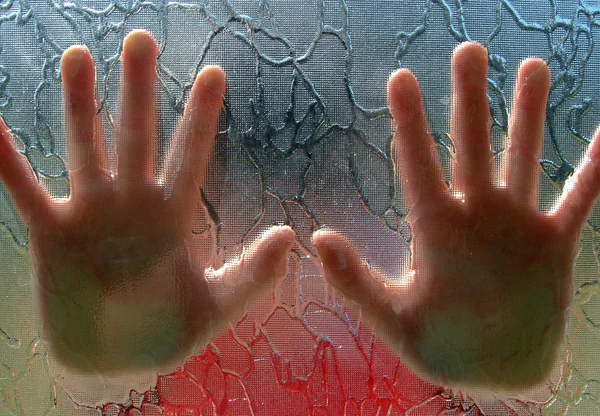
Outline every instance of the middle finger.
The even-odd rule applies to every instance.
[[[456,48],[453,56],[452,69],[453,100],[452,109],[451,133],[456,149],[455,176],[455,190],[464,194],[466,199],[471,199],[480,195],[483,188],[490,184],[490,177],[492,154],[490,149],[489,128],[490,111],[486,93],[487,87],[487,75],[488,57],[486,49],[481,45],[474,43],[463,43]]]
[[[123,65],[120,110],[120,125],[116,137],[117,161],[117,181],[119,189],[124,192],[134,189],[141,185],[153,183],[156,131],[156,112],[155,97],[157,45],[152,35],[144,31],[133,31],[127,35],[124,41],[122,56]]]

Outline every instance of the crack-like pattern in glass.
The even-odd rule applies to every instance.
[[[576,295],[563,358],[554,383],[523,398],[471,397],[420,381],[361,324],[359,314],[322,283],[310,240],[313,230],[328,225],[348,234],[374,266],[395,275],[408,265],[410,234],[392,161],[390,115],[384,98],[388,73],[399,67],[410,67],[421,81],[434,137],[444,165],[448,167],[455,151],[447,129],[450,98],[449,55],[456,44],[468,40],[481,41],[489,50],[489,98],[492,116],[492,146],[498,161],[503,157],[514,79],[519,62],[530,55],[545,58],[552,71],[552,85],[547,112],[541,208],[548,209],[575,168],[599,120],[600,56],[595,44],[600,37],[600,3],[590,0],[481,0],[411,0],[407,1],[313,0],[301,2],[287,0],[126,1],[7,0],[0,3],[0,111],[39,178],[56,197],[68,197],[60,71],[60,56],[71,44],[87,44],[97,64],[97,97],[109,140],[113,131],[123,37],[132,28],[146,28],[155,35],[161,48],[157,68],[160,80],[160,143],[162,151],[199,70],[208,63],[223,65],[228,77],[226,109],[210,179],[202,194],[206,224],[193,232],[200,241],[215,239],[214,266],[240,254],[243,245],[273,223],[289,223],[299,235],[287,276],[273,296],[262,299],[243,319],[173,374],[156,376],[146,392],[110,386],[100,380],[87,391],[51,365],[39,339],[32,302],[26,228],[18,219],[3,186],[0,190],[0,405],[1,414],[236,414],[327,414],[562,414],[591,415],[600,412],[600,364],[595,354],[600,348],[600,308],[598,274],[600,235],[598,216],[594,214],[585,232],[575,277]]]

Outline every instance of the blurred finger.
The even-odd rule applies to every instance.
[[[27,159],[14,148],[10,131],[4,122],[0,117],[0,178],[6,187],[11,196],[22,219],[27,223],[31,223],[34,217],[44,216],[48,211],[50,200],[48,194],[39,183]]]
[[[219,279],[219,290],[216,301],[221,318],[227,322],[235,322],[245,312],[246,304],[273,287],[274,283],[285,276],[288,256],[295,240],[295,233],[289,226],[275,226],[268,230],[259,238],[253,244],[248,250],[243,253],[241,260],[237,263],[225,266],[214,273],[214,277]]]
[[[156,133],[156,110],[155,97],[156,75],[156,60],[158,52],[158,47],[152,35],[145,31],[133,31],[125,37],[121,59],[123,64],[121,84],[120,124],[116,138],[117,160],[117,179],[120,189],[126,190],[133,189],[140,185],[153,183]]]
[[[397,154],[396,163],[396,172],[400,176],[408,207],[412,208],[425,204],[437,203],[441,197],[449,196],[448,190],[443,180],[443,171],[438,157],[433,139],[429,133],[421,92],[417,80],[411,72],[403,69],[392,74],[388,83],[388,101],[396,128],[394,143]]]
[[[485,48],[477,43],[463,43],[455,49],[452,61],[452,77],[453,97],[451,127],[451,133],[456,149],[455,179],[457,191],[464,193],[466,197],[476,197],[481,194],[482,188],[490,184],[490,177],[492,154],[490,148],[489,129],[490,111],[486,93],[487,85],[488,56]]]
[[[95,174],[106,168],[107,157],[103,139],[99,136],[103,133],[97,128],[102,119],[97,114],[95,95],[95,69],[92,57],[88,49],[84,46],[72,46],[63,53],[61,64],[64,96],[66,128],[69,158],[68,165],[71,172],[70,177],[72,194],[76,197],[80,189],[89,189],[97,179]]]
[[[361,259],[355,248],[342,236],[334,232],[326,230],[318,230],[313,236],[313,242],[323,265],[325,278],[331,285],[337,289],[347,298],[359,305],[363,311],[373,320],[383,319],[385,321],[392,313],[392,309],[390,291],[383,282],[374,277],[368,267]]]
[[[550,86],[550,71],[546,63],[539,59],[527,59],[520,67],[515,90],[515,102],[513,106],[509,131],[510,146],[508,150],[506,180],[509,191],[515,201],[521,201],[533,208],[537,208],[540,168],[539,160],[541,156],[548,95]]]
[[[219,118],[223,103],[223,97],[226,87],[225,75],[222,69],[216,66],[206,66],[198,75],[194,83],[183,117],[178,127],[170,150],[165,172],[165,182],[168,188],[173,183],[173,192],[176,198],[184,199],[191,209],[198,204],[199,194],[198,189],[204,184],[208,171],[208,163],[213,151],[215,138],[218,128]]]
[[[568,232],[574,232],[580,229],[589,216],[594,204],[600,193],[600,128],[597,132],[593,141],[590,145],[581,165],[573,176],[567,181],[561,197],[555,207],[553,214],[561,226]]]
[[[95,153],[94,143],[95,139],[96,113],[95,90],[95,70],[92,57],[85,46],[72,46],[64,52],[61,62],[61,69],[63,84],[67,136],[69,156],[69,167],[72,171],[91,163],[96,164],[100,159]]]
[[[104,170],[109,171],[111,168],[108,158],[106,143],[106,137],[104,133],[103,116],[99,112],[95,119],[95,143],[96,155],[98,159],[97,165]],[[99,108],[97,100],[96,108]]]

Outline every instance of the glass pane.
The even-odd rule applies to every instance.
[[[548,385],[516,397],[499,397],[477,391],[468,393],[432,385],[419,379],[361,323],[359,311],[323,282],[310,236],[323,225],[345,233],[377,270],[392,277],[408,270],[410,233],[399,187],[394,179],[390,145],[393,131],[385,94],[388,75],[400,66],[412,69],[422,86],[432,131],[448,171],[451,151],[449,131],[450,60],[453,47],[466,40],[479,41],[489,49],[489,95],[493,119],[492,147],[501,161],[517,67],[524,58],[538,55],[550,64],[553,84],[548,107],[544,148],[541,208],[548,211],[583,154],[600,119],[599,105],[600,57],[594,43],[600,39],[600,3],[592,0],[397,0],[304,0],[211,0],[187,2],[145,1],[5,1],[0,4],[0,111],[45,186],[55,198],[67,198],[69,191],[60,64],[61,54],[72,44],[87,44],[97,65],[97,92],[108,140],[112,145],[120,72],[119,58],[125,34],[139,27],[153,32],[161,48],[157,69],[161,82],[159,104],[161,156],[165,151],[195,75],[204,64],[221,64],[227,75],[226,113],[204,194],[207,208],[201,212],[206,226],[195,231],[195,245],[213,247],[209,263],[215,268],[240,255],[242,249],[273,224],[291,224],[298,236],[284,281],[253,305],[241,320],[171,374],[142,374],[108,377],[77,375],[57,364],[46,352],[36,319],[26,227],[18,217],[4,187],[0,184],[0,414],[29,415],[47,414],[215,414],[480,415],[596,415],[600,413],[600,305],[598,277],[599,218],[596,211],[584,231],[575,273],[575,301],[568,324],[567,345]]]

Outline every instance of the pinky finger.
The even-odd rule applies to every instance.
[[[26,158],[17,151],[12,144],[11,134],[9,129],[0,117],[0,178],[5,185],[13,200],[22,219],[27,223],[31,222],[34,216],[47,210],[49,202],[48,196],[37,180]]]
[[[569,231],[574,231],[580,228],[589,216],[596,200],[600,193],[600,127],[596,133],[595,138],[589,146],[588,150],[580,166],[572,178],[567,181],[563,193],[554,210],[554,215],[562,227]]]

